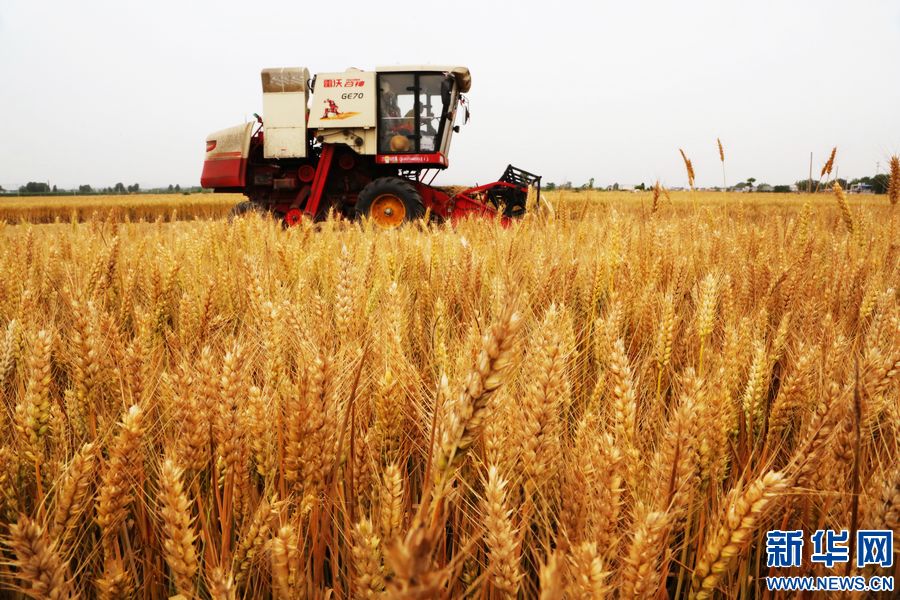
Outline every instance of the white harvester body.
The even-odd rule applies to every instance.
[[[261,74],[263,93],[263,112],[266,129],[264,141],[264,154],[266,158],[304,158],[307,154],[307,112],[309,71],[305,68],[273,68],[263,70]]]
[[[471,85],[471,75],[466,67],[414,65],[408,66],[377,67],[373,72],[352,68],[342,72],[319,73],[311,80],[308,69],[301,67],[272,68],[262,70],[263,104],[263,121],[266,127],[264,154],[266,158],[305,158],[308,151],[307,130],[312,130],[318,142],[345,144],[361,155],[420,154],[439,153],[443,160],[447,160],[460,94],[467,92]]]

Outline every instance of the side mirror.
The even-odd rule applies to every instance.
[[[459,133],[460,131],[460,126],[458,125],[456,125],[452,128],[455,133]]]

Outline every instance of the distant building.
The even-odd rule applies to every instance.
[[[851,184],[849,191],[850,193],[863,194],[874,194],[875,192],[874,187],[868,184],[862,183]]]
[[[761,185],[757,186],[755,191],[760,192],[773,192],[774,190],[773,186],[772,186],[768,184],[759,184]]]

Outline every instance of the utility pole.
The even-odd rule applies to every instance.
[[[814,153],[810,152],[809,174],[808,185],[808,193],[811,193],[812,189],[812,170],[813,154]]]

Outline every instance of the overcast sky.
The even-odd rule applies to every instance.
[[[34,179],[65,187],[139,182],[142,187],[198,184],[206,133],[242,122],[261,108],[260,68],[278,66],[308,66],[312,72],[415,63],[464,64],[472,71],[472,120],[453,141],[450,169],[437,180],[442,183],[483,183],[498,177],[508,162],[558,181],[634,184],[659,179],[672,187],[686,184],[678,147],[692,158],[699,186],[721,183],[716,137],[724,143],[729,182],[755,177],[761,182],[788,183],[806,176],[811,150],[817,171],[833,145],[839,146],[836,164],[842,177],[871,174],[900,148],[900,3],[896,0],[833,0],[539,1],[504,2],[369,0],[168,2],[0,0],[0,185],[9,188]]]

